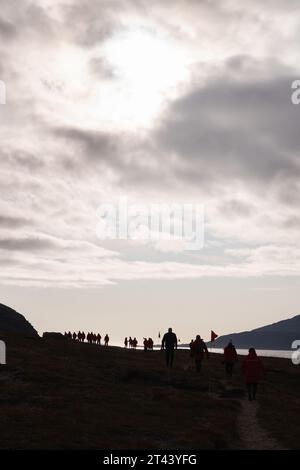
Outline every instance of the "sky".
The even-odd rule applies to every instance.
[[[149,2],[144,0],[0,0],[0,80],[5,86],[5,104],[0,104],[0,301],[22,312],[39,331],[91,330],[109,334],[113,343],[119,344],[124,336],[154,337],[172,326],[183,343],[198,334],[208,339],[211,329],[221,334],[250,329],[299,314],[300,248],[299,179],[300,107],[291,102],[291,83],[300,77],[300,6],[298,0],[244,0],[171,0]],[[200,249],[188,250],[182,240],[155,239],[110,239],[98,237],[99,207],[107,203],[117,205],[121,198],[148,208],[157,203],[201,205],[204,211],[204,242]]]

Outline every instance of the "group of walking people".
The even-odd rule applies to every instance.
[[[90,344],[94,344],[101,345],[101,341],[102,337],[101,337],[100,333],[96,334],[92,332],[88,332],[86,335],[84,331],[79,331],[78,333],[74,332],[72,334],[69,330],[69,332],[65,332],[64,335],[66,338],[74,340],[74,341],[85,342],[85,340]],[[109,341],[109,337],[107,333],[104,338],[104,345],[108,347]]]
[[[124,347],[126,348],[130,347],[128,348],[136,349],[138,344],[138,342],[135,336],[132,340],[132,338],[131,335],[128,339],[127,336],[124,341]]]
[[[130,347],[128,348],[136,349],[138,344],[136,337],[135,336],[132,340],[131,335],[128,339],[127,336],[124,341],[124,347],[126,348]],[[153,350],[154,343],[152,338],[149,337],[147,340],[147,338],[143,338],[143,343],[144,351],[151,350]]]
[[[247,355],[242,363],[241,370],[247,389],[249,401],[256,400],[256,396],[258,385],[264,374],[264,367],[254,348],[250,348]],[[197,335],[195,340],[191,340],[190,345],[190,355],[194,360],[197,373],[201,371],[202,362],[205,356],[209,360],[209,353],[206,345],[200,335]],[[167,368],[171,369],[174,361],[174,352],[178,345],[177,337],[170,327],[163,337],[161,347],[165,352],[165,357]],[[231,340],[224,349],[223,359],[223,363],[225,366],[225,372],[229,378],[233,375],[235,365],[238,361],[238,357],[236,349]]]

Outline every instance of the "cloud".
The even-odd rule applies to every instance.
[[[32,223],[31,221],[25,218],[21,217],[17,217],[8,215],[8,216],[0,214],[0,225],[3,229],[3,227],[8,228],[14,228],[23,227]]]
[[[2,39],[0,77],[7,85],[7,105],[0,107],[1,130],[0,219],[0,253],[3,269],[1,275],[2,283],[29,285],[93,286],[106,285],[122,280],[199,278],[206,276],[227,276],[298,275],[299,203],[299,108],[290,104],[291,83],[300,74],[299,31],[299,4],[293,0],[288,5],[282,0],[259,2],[178,0],[162,2],[133,1],[43,0],[38,6],[28,1],[9,0],[1,3],[0,35]],[[170,244],[165,241],[141,247],[115,241],[114,248],[96,238],[97,208],[102,201],[115,201],[124,194],[139,202],[199,202],[206,207],[206,246],[202,252],[186,254],[179,243]],[[187,71],[184,81],[159,94],[161,105],[141,125],[136,125],[130,114],[131,108],[139,105],[142,118],[147,115],[143,100],[153,96],[146,87],[138,96],[128,93],[128,83],[111,65],[109,43],[123,34],[138,31],[145,32],[183,57],[182,67]],[[155,70],[154,78],[159,77],[159,70]]]
[[[11,23],[5,20],[0,17],[0,36],[7,40],[14,38],[17,33],[16,27]]]
[[[209,184],[227,179],[245,181],[265,184],[296,179],[299,177],[300,169],[297,153],[300,142],[298,128],[299,110],[290,102],[290,84],[293,77],[275,78],[268,80],[251,80],[241,83],[227,78],[225,69],[224,78],[213,80],[205,86],[193,89],[190,93],[173,103],[156,135],[157,145],[178,156],[178,178],[182,178],[194,185],[198,178],[204,184]],[[182,173],[182,166],[186,167]]]

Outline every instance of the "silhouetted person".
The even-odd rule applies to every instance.
[[[162,349],[165,349],[165,352],[166,364],[168,368],[172,368],[173,363],[174,359],[174,350],[178,345],[177,338],[176,334],[172,332],[172,328],[169,328],[167,333],[164,334],[162,341]]]
[[[144,338],[143,344],[145,353],[147,351],[149,346],[148,347],[148,342],[147,338]]]
[[[262,362],[259,357],[258,357],[254,348],[250,348],[248,356],[244,360],[242,364],[242,371],[247,388],[249,401],[256,400],[256,396],[258,384],[262,378],[264,373],[264,367]]]
[[[153,350],[153,343],[154,345],[152,338],[149,337],[148,340],[148,349]]]
[[[132,342],[133,347],[135,350],[138,344],[138,342],[135,336],[134,339],[133,338]]]
[[[202,339],[200,335],[197,335],[195,340],[192,345],[191,354],[195,361],[196,369],[197,372],[200,372],[201,370],[202,361],[204,357],[204,353],[206,354],[207,360],[209,356],[207,347],[205,343]]]
[[[131,349],[133,345],[133,341],[130,335],[129,340],[129,346]]]
[[[108,346],[109,341],[109,337],[107,333],[104,338],[105,346]]]
[[[128,341],[127,336],[124,341],[124,347],[127,348],[128,346]]]
[[[73,340],[75,341],[77,337],[77,335],[74,331],[73,336]]]
[[[85,333],[83,331],[82,333],[82,342],[84,342],[86,337]]]
[[[101,336],[98,332],[97,337],[97,345],[101,345]]]
[[[232,376],[235,363],[236,363],[238,358],[236,350],[231,340],[226,347],[224,349],[224,361],[226,374],[229,376]]]
[[[190,355],[192,358],[193,353],[192,352],[194,341],[193,339],[192,339],[189,345],[190,351]]]

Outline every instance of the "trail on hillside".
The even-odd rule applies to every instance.
[[[234,388],[224,381],[220,381],[219,383],[223,388],[223,393],[220,395],[214,394],[215,398],[222,399],[234,398],[238,400],[241,406],[237,421],[237,428],[239,437],[241,442],[237,447],[238,449],[249,450],[286,450],[286,448],[269,435],[269,433],[260,425],[257,415],[260,404],[256,401],[249,401],[243,397],[243,393],[240,389]]]
[[[242,448],[248,450],[281,450],[285,448],[274,439],[270,436],[266,430],[262,427],[258,421],[257,415],[259,404],[255,401],[250,402],[246,400],[240,400],[241,410],[238,416],[237,425],[240,438],[243,444]]]

